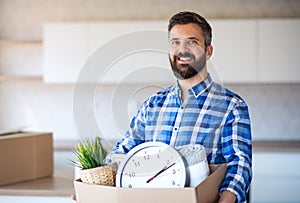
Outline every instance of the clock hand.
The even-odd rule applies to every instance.
[[[158,172],[152,177],[145,182],[148,183],[158,176],[159,175],[174,165],[176,164],[174,163],[168,166],[166,165],[163,169]]]

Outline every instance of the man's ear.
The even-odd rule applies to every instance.
[[[208,45],[206,48],[206,60],[209,60],[213,53],[213,46],[212,45]]]

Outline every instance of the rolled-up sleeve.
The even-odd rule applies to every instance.
[[[237,196],[238,202],[246,202],[246,195],[249,189],[250,184],[252,177],[252,149],[251,132],[250,119],[247,105],[244,101],[240,100],[232,109],[227,116],[226,121],[221,133],[222,153],[226,161],[227,165],[227,173],[221,188],[220,192],[227,190],[233,192]]]

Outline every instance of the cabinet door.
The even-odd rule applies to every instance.
[[[84,65],[87,59],[88,54],[87,39],[87,34],[86,30],[87,24],[83,23],[51,23],[45,25],[44,30],[44,65],[43,78],[45,82],[50,83],[75,83],[81,69]]]
[[[219,74],[220,78],[226,83],[252,83],[257,82],[257,22],[254,20],[212,20],[211,23],[213,30],[213,40],[212,44],[214,48],[213,57],[210,59],[214,65],[214,67]]]
[[[49,24],[45,25],[44,34],[44,39],[45,43],[44,50],[45,61],[44,66],[44,78],[45,82],[54,83],[73,83],[78,82],[91,83],[98,83],[100,80],[104,83],[147,83],[151,82],[160,83],[173,83],[174,79],[168,62],[167,26],[165,21],[125,21],[123,22],[65,23]],[[137,39],[130,33],[136,33],[136,31],[141,31],[144,33],[136,34]],[[127,33],[128,39],[124,37]]]
[[[260,20],[259,23],[259,75],[259,81],[263,83],[271,83],[300,82],[300,59],[299,55],[300,51],[300,19],[270,19],[268,20]]]
[[[283,202],[287,203],[291,202],[299,202],[300,196],[299,190],[300,186],[300,152],[262,152],[258,153],[253,153],[253,177],[251,185],[251,192],[250,194],[251,202],[268,202],[272,203],[277,202]]]
[[[167,21],[114,21],[110,22],[108,21],[106,22],[93,22],[87,23],[88,42],[88,49],[89,53],[92,53],[98,49],[104,44],[121,36],[124,35],[139,31],[156,30],[160,30],[168,32],[167,31]]]
[[[153,83],[170,83],[174,81],[168,59],[167,32],[167,25],[165,21],[124,21],[122,22],[101,22],[89,23],[88,30],[88,43],[89,51],[91,54],[89,59],[102,68],[102,71],[99,71],[98,82],[118,84],[119,83]],[[162,46],[155,46],[156,43]],[[96,59],[101,57],[101,60]],[[157,30],[157,34],[155,31],[152,30]]]

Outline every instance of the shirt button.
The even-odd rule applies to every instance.
[[[184,106],[179,107],[182,109],[184,109]]]
[[[174,131],[177,131],[179,129],[176,127],[175,126]]]

